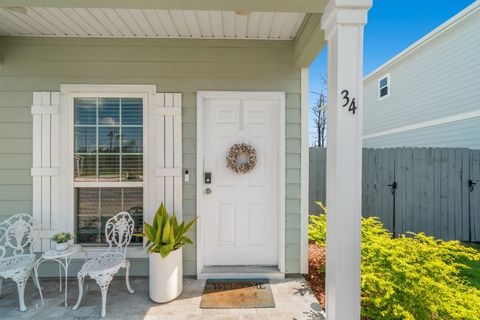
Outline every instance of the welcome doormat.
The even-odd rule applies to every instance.
[[[269,281],[268,279],[208,279],[206,282],[201,301],[200,308],[207,309],[226,309],[249,308],[274,308],[275,305]]]

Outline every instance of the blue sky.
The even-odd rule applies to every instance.
[[[417,40],[428,33],[466,7],[475,1],[472,0],[373,0],[373,6],[369,12],[368,23],[365,28],[364,57],[364,75],[366,75],[402,51]],[[309,73],[310,91],[318,92],[322,90],[321,75],[327,75],[327,61],[326,50],[324,49],[310,67]],[[314,105],[319,96],[310,92],[310,106]]]

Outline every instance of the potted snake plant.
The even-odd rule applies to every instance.
[[[184,245],[193,243],[189,238],[185,236],[186,232],[193,226],[197,219],[195,218],[187,223],[183,222],[179,224],[174,212],[170,217],[162,201],[155,215],[152,225],[144,222],[143,234],[135,234],[145,238],[146,242],[145,246],[149,254],[149,295],[151,300],[160,303],[171,301],[181,294],[183,283],[182,248]]]

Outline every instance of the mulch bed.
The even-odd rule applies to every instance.
[[[325,248],[317,246],[315,243],[309,243],[308,254],[309,272],[305,276],[306,281],[308,282],[313,291],[315,296],[319,302],[323,309],[325,309]]]
[[[304,276],[306,280],[312,289],[315,296],[319,302],[323,310],[325,310],[325,274],[326,270],[325,257],[326,252],[324,247],[319,247],[314,243],[310,241],[309,243],[308,254],[309,272]],[[361,320],[369,320],[371,319],[362,316]]]

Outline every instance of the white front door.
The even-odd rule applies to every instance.
[[[278,98],[278,93],[272,97],[252,93],[236,98],[224,96],[208,98],[203,101],[203,126],[203,165],[202,179],[197,186],[202,189],[203,208],[200,212],[202,230],[203,266],[225,265],[263,265],[278,266],[279,261],[281,201],[281,186],[283,159],[283,132],[282,128],[283,100]],[[226,158],[231,146],[238,143],[247,143],[256,149],[257,163],[253,170],[245,174],[236,174],[226,166]],[[205,173],[211,173],[211,183],[205,183]]]

